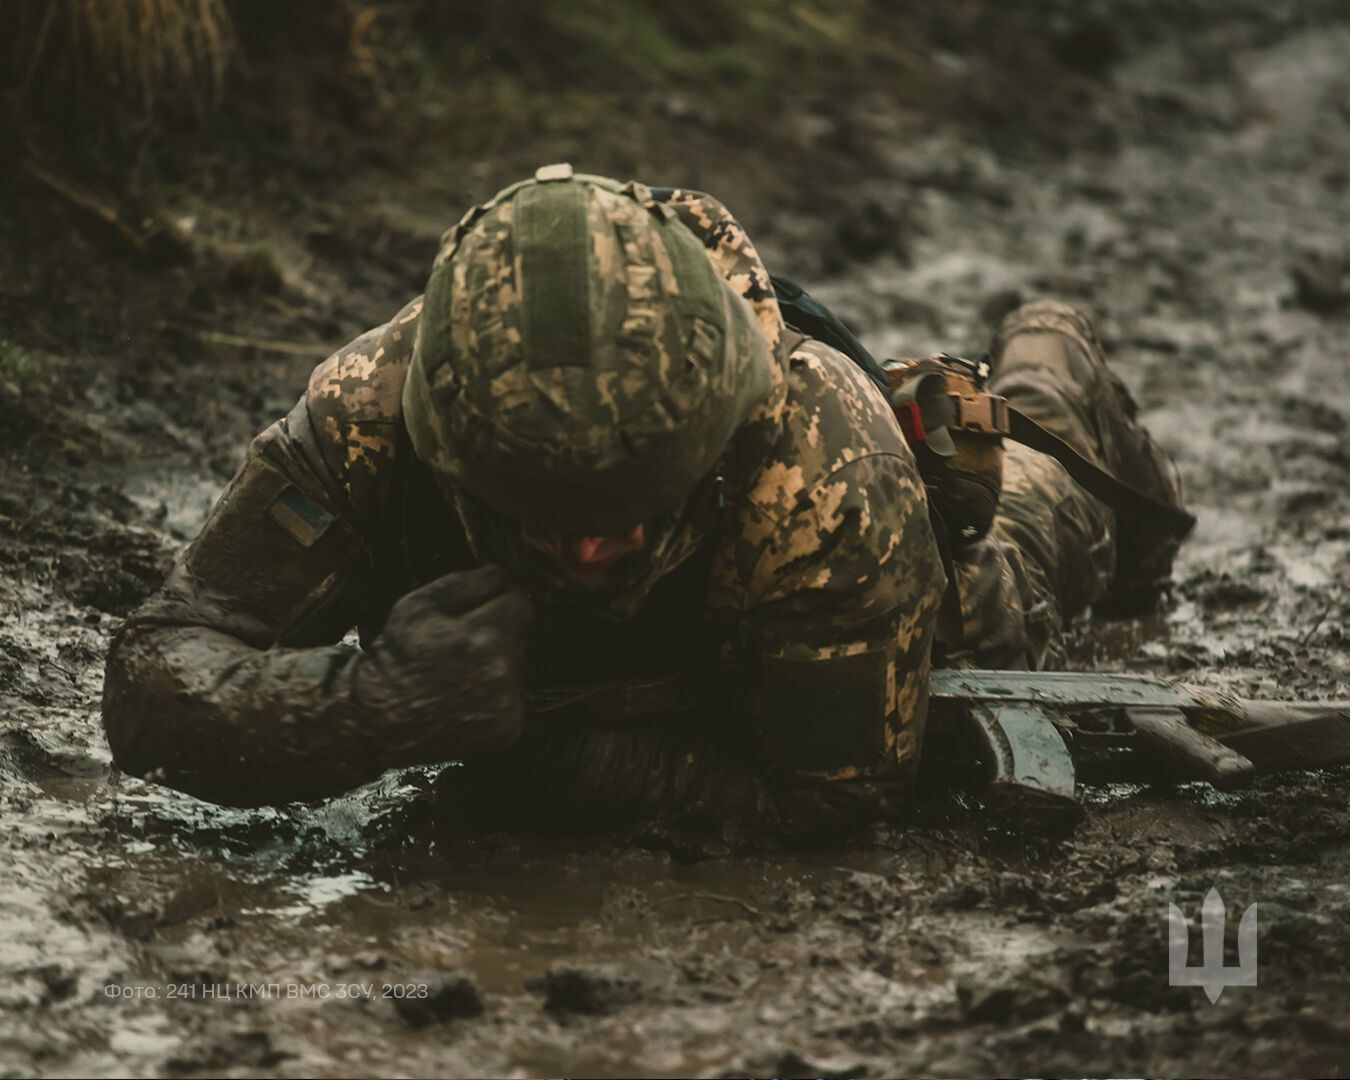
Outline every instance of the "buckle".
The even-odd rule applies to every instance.
[[[990,393],[962,394],[958,392],[949,392],[947,396],[953,407],[955,418],[954,426],[962,430],[992,436],[1003,436],[1009,433],[1007,403],[1005,398]]]

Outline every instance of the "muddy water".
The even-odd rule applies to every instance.
[[[1350,1069],[1349,782],[1343,772],[1309,775],[1223,796],[1199,786],[1091,790],[1089,819],[1071,839],[1026,839],[959,805],[925,807],[912,825],[846,850],[799,855],[736,855],[675,840],[465,835],[436,815],[436,770],[409,770],[317,808],[228,811],[113,773],[96,718],[103,650],[123,602],[198,525],[223,477],[191,431],[184,451],[137,464],[98,463],[60,491],[29,478],[0,514],[23,552],[0,588],[0,1075],[331,1075],[780,1073],[1342,1073]],[[910,265],[871,263],[815,290],[864,329],[880,354],[981,348],[1001,294],[1058,295],[1098,310],[1113,357],[1184,477],[1202,523],[1181,558],[1172,606],[1148,618],[1089,622],[1075,630],[1081,665],[1163,671],[1269,696],[1350,696],[1345,629],[1350,577],[1350,322],[1298,306],[1290,267],[1309,249],[1339,249],[1350,224],[1350,28],[1268,38],[1215,25],[1131,56],[1115,74],[1117,151],[1031,167],[939,134],[893,150],[893,172],[925,224]],[[1260,986],[1231,990],[1213,1007],[1196,991],[1166,985],[1166,903],[1194,912],[1211,884],[1234,906],[1261,903]],[[262,374],[283,400],[302,370],[283,365]],[[224,438],[230,458],[255,422],[241,418]]]

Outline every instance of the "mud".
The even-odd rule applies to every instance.
[[[1067,839],[1018,835],[958,797],[923,803],[909,822],[837,851],[750,853],[665,835],[563,837],[462,829],[445,807],[455,768],[399,773],[322,806],[243,811],[217,808],[113,772],[96,713],[107,638],[195,529],[252,432],[286,408],[323,349],[388,316],[414,288],[440,230],[489,185],[484,166],[450,199],[430,167],[347,184],[343,214],[268,186],[224,216],[207,191],[180,195],[182,218],[199,254],[129,288],[117,258],[78,249],[24,265],[38,226],[10,222],[1,301],[8,332],[38,342],[49,387],[40,410],[10,377],[0,505],[0,1075],[646,1075],[1345,1074],[1350,1068],[1350,772],[1342,769],[1263,781],[1252,791],[1225,795],[1200,786],[1090,788],[1086,821]],[[772,266],[792,272],[854,323],[878,354],[983,348],[991,321],[1020,298],[1053,294],[1098,310],[1109,349],[1157,437],[1174,455],[1200,520],[1160,612],[1084,620],[1073,632],[1078,666],[1165,672],[1253,695],[1350,698],[1350,379],[1339,271],[1350,214],[1350,24],[1328,15],[1315,26],[1243,5],[1210,5],[1226,14],[1156,38],[1098,30],[1084,39],[1115,66],[1063,154],[1011,153],[952,130],[873,110],[855,125],[877,165],[849,191],[813,190],[821,212],[783,223],[751,200]],[[1213,1006],[1199,990],[1167,985],[1167,903],[1193,914],[1212,885],[1233,909],[1260,903],[1259,986],[1231,989]],[[100,307],[100,318],[80,324],[53,299],[60,283],[67,308]],[[248,349],[210,337],[223,332],[264,339]]]

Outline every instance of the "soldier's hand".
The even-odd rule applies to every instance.
[[[408,593],[395,604],[379,637],[369,646],[358,674],[357,694],[372,706],[374,735],[386,768],[475,756],[509,746],[520,734],[524,711],[524,657],[531,612],[525,595],[510,585],[504,573],[494,566],[449,574]]]

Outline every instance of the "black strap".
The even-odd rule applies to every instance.
[[[772,274],[770,278],[783,317],[788,326],[842,352],[853,360],[884,391],[887,386],[885,373],[878,362],[836,315],[792,280]]]
[[[1165,532],[1179,540],[1188,535],[1196,523],[1196,517],[1179,507],[1156,498],[1126,483],[1081,455],[1070,445],[1010,405],[1007,410],[1009,423],[1009,437],[1020,443],[1054,458],[1061,464],[1076,483],[1123,518],[1159,524]]]

